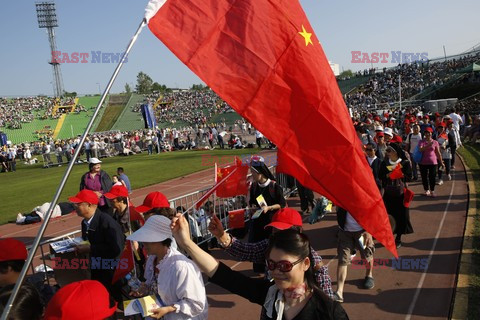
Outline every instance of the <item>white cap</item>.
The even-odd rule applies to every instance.
[[[153,215],[146,221],[145,225],[131,235],[127,237],[127,240],[131,240],[141,242],[160,242],[172,237],[171,228],[170,230],[171,221],[167,217],[158,215]]]
[[[375,126],[374,129],[376,131],[383,131],[383,127],[381,126]]]
[[[98,164],[103,162],[98,159],[99,158],[92,157],[91,159],[90,157],[89,163],[92,164]]]
[[[388,127],[384,129],[384,134],[388,135],[392,137],[393,137],[393,132],[392,128],[391,128]]]

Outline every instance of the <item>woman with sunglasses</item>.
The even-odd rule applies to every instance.
[[[306,235],[291,229],[279,231],[272,235],[266,253],[266,263],[274,281],[274,283],[264,279],[252,279],[237,271],[232,270],[224,264],[218,261],[200,248],[190,239],[188,221],[179,213],[172,221],[173,234],[177,242],[188,254],[202,271],[209,277],[209,281],[214,283],[233,293],[241,296],[256,304],[262,305],[261,319],[267,320],[274,319],[294,319],[298,320],[305,319],[348,319],[347,314],[338,302],[331,300],[317,287],[313,276],[312,257],[309,240]]]
[[[419,142],[419,149],[422,154],[422,158],[419,164],[422,179],[422,183],[425,191],[425,195],[428,196],[435,197],[435,183],[437,171],[437,166],[440,162],[440,166],[444,167],[444,165],[440,151],[440,146],[438,142],[432,138],[433,129],[429,127],[424,130],[424,139]]]
[[[403,234],[408,234],[413,233],[413,228],[410,221],[409,212],[409,208],[405,207],[404,202],[404,189],[406,185],[406,177],[411,177],[411,165],[404,152],[400,146],[396,143],[391,143],[386,150],[386,157],[380,167],[379,176],[382,181],[382,186],[384,190],[383,198],[386,209],[389,215],[395,219],[395,228],[393,231],[396,236],[395,241],[397,249],[401,247],[401,238]]]

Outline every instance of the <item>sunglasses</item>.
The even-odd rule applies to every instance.
[[[281,272],[290,272],[295,265],[299,263],[305,259],[305,257],[303,257],[296,261],[292,263],[292,262],[286,260],[282,260],[278,262],[268,259],[266,262],[268,270],[272,271],[276,269],[277,269]]]

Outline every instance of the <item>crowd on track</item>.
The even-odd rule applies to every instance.
[[[67,163],[76,148],[80,148],[90,167],[80,179],[78,193],[69,197],[69,210],[59,208],[57,215],[74,212],[81,217],[82,241],[74,245],[77,256],[88,257],[90,279],[52,288],[31,278],[20,287],[22,299],[12,307],[12,313],[23,319],[73,319],[81,301],[82,315],[90,319],[105,319],[113,316],[117,310],[147,314],[154,319],[208,319],[209,309],[202,273],[208,276],[210,282],[261,306],[260,319],[349,319],[341,304],[349,299],[344,290],[349,266],[360,259],[366,263],[362,287],[367,290],[375,288],[374,267],[375,241],[345,208],[337,207],[336,212],[338,226],[336,287],[332,285],[328,267],[303,231],[303,217],[311,212],[313,223],[324,216],[328,202],[323,198],[314,200],[314,193],[290,176],[291,185],[282,185],[261,156],[253,156],[249,161],[250,175],[247,194],[232,194],[229,200],[243,204],[242,220],[249,218],[244,230],[247,235],[244,240],[239,230],[226,230],[226,217],[219,215],[221,205],[210,202],[200,203],[198,208],[171,207],[170,202],[160,190],[149,193],[140,206],[134,206],[129,199],[131,183],[123,168],[118,168],[116,176],[111,176],[102,169],[102,158],[144,152],[151,154],[178,150],[255,147],[276,147],[247,122],[239,119],[231,129],[224,123],[208,123],[212,114],[229,111],[229,107],[210,91],[188,91],[148,96],[152,103],[161,99],[155,115],[163,122],[171,123],[172,127],[120,132],[93,133],[81,147],[80,137],[56,141],[50,140],[5,147],[0,154],[3,171],[15,171],[15,158],[31,164],[35,154],[41,156],[46,166]],[[435,198],[439,188],[448,188],[456,169],[456,151],[466,143],[475,143],[480,136],[480,98],[476,96],[464,100],[440,113],[417,106],[398,107],[392,103],[398,100],[398,76],[401,75],[403,95],[413,96],[432,86],[440,86],[450,80],[454,72],[478,60],[479,55],[429,64],[413,63],[376,74],[364,85],[345,98],[358,139],[386,208],[397,248],[401,257],[403,244],[416,229],[410,218],[410,206],[413,197],[409,184],[420,183],[423,188],[423,197]],[[0,309],[5,305],[27,257],[26,245],[14,239],[0,239]],[[210,254],[214,250],[222,250],[239,261],[250,261],[258,277],[252,278],[233,270]],[[301,211],[288,207],[284,189],[296,185],[301,204]],[[42,221],[44,212],[36,208],[32,212],[18,215],[17,223],[24,224]],[[147,296],[155,305],[143,311],[136,299],[146,302]],[[180,120],[190,123],[188,127],[176,128],[175,123]],[[245,137],[254,135],[256,141],[246,142]],[[138,310],[123,302],[129,300]]]

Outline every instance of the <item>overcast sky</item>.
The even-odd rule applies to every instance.
[[[424,1],[420,0],[388,1],[372,0],[354,1],[300,0],[316,34],[321,42],[329,60],[340,65],[340,70],[345,69],[359,70],[372,67],[370,63],[351,63],[353,50],[370,54],[374,52],[388,52],[391,60],[391,50],[411,53],[427,53],[429,58],[442,57],[444,44],[448,55],[460,53],[480,43],[478,20],[480,0],[434,0]],[[0,37],[2,44],[0,52],[0,96],[53,94],[51,66],[47,62],[50,56],[46,30],[38,28],[34,1],[33,0],[3,1],[0,17]],[[59,26],[56,30],[58,50],[69,53],[97,51],[115,53],[123,52],[127,44],[143,17],[146,0],[56,0]],[[111,91],[115,93],[123,91],[125,83],[135,86],[137,72],[142,71],[151,76],[153,80],[171,87],[186,88],[201,81],[187,68],[145,27]],[[91,56],[88,63],[61,64],[61,68],[65,89],[83,94],[96,93],[106,85],[116,65],[112,63],[91,63]],[[376,63],[376,67],[392,66],[390,63]]]

